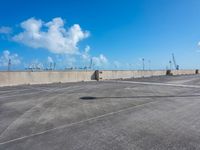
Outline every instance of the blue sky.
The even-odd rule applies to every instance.
[[[198,44],[200,40],[200,1],[198,0],[116,0],[45,0],[41,1],[37,0],[1,0],[0,11],[0,69],[6,69],[6,62],[8,57],[13,60],[13,69],[22,69],[33,64],[42,64],[44,68],[48,66],[50,62],[56,62],[58,69],[75,66],[79,67],[88,66],[93,58],[93,68],[118,69],[142,69],[141,57],[145,59],[146,68],[149,68],[149,59],[151,69],[165,69],[168,63],[171,58],[171,54],[174,53],[178,64],[184,69],[189,68],[200,68],[200,48]],[[64,28],[66,34],[63,33],[62,37],[65,43],[62,49],[59,49],[58,44],[60,43],[56,37],[53,46],[48,39],[51,38],[47,32],[49,28],[46,24],[50,23],[54,18],[60,19],[65,24],[60,28]],[[43,22],[40,31],[43,40],[31,40],[24,32],[22,25],[23,22],[26,22],[28,26],[35,21],[39,21]],[[80,33],[83,33],[73,45],[68,44],[73,38],[68,37],[68,34],[75,24],[80,26]],[[23,34],[23,38],[19,38],[19,34]],[[75,32],[74,37],[79,33]],[[70,49],[73,52],[69,53]]]

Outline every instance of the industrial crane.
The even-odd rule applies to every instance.
[[[179,70],[179,65],[176,64],[176,62],[174,54],[172,52],[172,58],[174,65],[175,69],[178,70]]]

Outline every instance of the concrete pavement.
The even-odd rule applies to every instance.
[[[8,87],[0,88],[0,150],[72,150],[152,150],[165,150],[169,149],[180,150],[187,150],[200,149],[200,91],[200,75],[169,76],[135,79],[110,81],[70,83],[62,84],[39,85]]]

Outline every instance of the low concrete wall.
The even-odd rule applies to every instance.
[[[10,86],[14,85],[33,84],[42,84],[55,83],[62,82],[60,83],[71,82],[88,81],[95,80],[95,71],[48,71],[44,72],[0,72],[0,86]]]
[[[137,78],[144,77],[157,76],[166,75],[166,71],[164,70],[157,70],[147,71],[143,71],[137,70],[139,71],[133,70],[132,71],[126,70],[128,71],[124,70],[120,71],[116,70],[115,72],[115,70],[111,71],[107,70],[102,70],[104,71],[99,71],[99,78],[100,80],[115,79],[119,79],[123,78],[121,79],[130,78]]]
[[[62,82],[60,83],[73,82],[85,81],[98,80],[121,79],[132,78],[137,78],[155,76],[159,76],[166,75],[166,70],[158,70],[146,71],[126,70],[128,71],[122,70],[104,70],[100,71],[56,71],[36,72],[16,72],[0,72],[0,86],[11,86],[15,85],[32,84],[42,84],[55,83]],[[173,70],[169,72],[173,75],[196,74],[198,70]]]
[[[173,70],[171,71],[172,75],[189,75],[196,74],[196,70]]]
[[[123,71],[117,70],[102,70],[104,71],[99,71],[99,80],[117,79],[119,79],[134,78],[149,77],[154,76],[158,76],[167,75],[167,71],[165,70],[152,70],[148,71],[146,69],[145,71],[139,70],[140,71],[132,70],[133,71],[129,70],[121,70]],[[195,70],[172,70],[170,71],[171,75],[190,75],[195,74],[199,71]]]

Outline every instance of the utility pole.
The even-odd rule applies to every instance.
[[[10,71],[11,67],[11,59],[9,59],[8,62],[8,71]]]
[[[172,70],[172,61],[170,60],[169,62],[170,66],[170,70]]]
[[[93,59],[91,57],[90,64],[89,68],[92,69],[93,61]]]
[[[56,63],[54,61],[53,66],[53,70],[57,69],[56,68]]]
[[[49,68],[49,70],[52,70],[53,69],[52,66],[53,65],[51,61],[50,63]]]
[[[145,70],[145,66],[144,59],[145,61],[144,57],[142,60],[143,66],[143,72]]]

